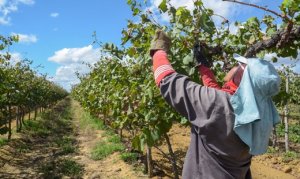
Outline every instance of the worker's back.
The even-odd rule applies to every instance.
[[[200,85],[191,81],[186,76],[175,73],[165,77],[160,84],[161,92],[166,101],[191,122],[191,141],[189,149],[187,153],[184,165],[183,178],[187,179],[198,178],[203,178],[207,179],[212,178],[220,179],[225,178],[251,178],[250,167],[251,161],[251,157],[248,146],[242,142],[233,130],[234,120],[234,115],[233,110],[229,101],[231,96],[230,94],[220,90]]]

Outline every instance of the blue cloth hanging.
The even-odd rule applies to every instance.
[[[278,113],[272,101],[271,97],[275,95],[279,92],[281,80],[275,68],[270,62],[255,58],[247,59],[247,66],[245,70],[239,87],[236,92],[232,97],[230,101],[234,110],[235,118],[234,130],[241,140],[249,146],[251,155],[258,155],[266,152],[268,145],[269,138],[271,134],[273,126],[280,121]]]

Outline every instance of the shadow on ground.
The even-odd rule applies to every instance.
[[[1,147],[0,150],[0,178],[61,178],[65,176],[68,176],[72,178],[81,178],[84,168],[69,157],[73,155],[77,152],[77,146],[71,121],[72,120],[69,109],[70,107],[70,99],[66,98],[65,100],[61,101],[54,107],[41,113],[39,118],[35,121],[26,121],[26,125],[19,138],[11,140],[8,144]]]

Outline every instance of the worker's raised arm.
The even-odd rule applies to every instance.
[[[199,72],[200,78],[201,80],[202,78],[203,85],[209,87],[219,89],[221,89],[217,82],[213,73],[210,68],[207,67],[203,65],[200,65],[197,67]]]
[[[200,119],[209,119],[214,109],[217,109],[215,102],[218,101],[216,93],[223,93],[220,91],[215,89],[200,85],[192,81],[186,76],[176,73],[168,59],[167,53],[170,47],[171,41],[166,34],[162,31],[158,30],[155,35],[150,48],[150,54],[153,60],[153,68],[156,85],[160,88],[162,95],[167,102],[196,126],[200,127],[205,120],[197,120]],[[222,99],[226,100],[226,97]],[[204,64],[206,62],[201,62]]]
[[[205,54],[204,50],[199,43],[195,43],[193,50],[194,58],[196,60],[197,66],[198,71],[200,76],[200,80],[202,80],[204,86],[210,87],[212,88],[221,89],[217,82],[213,73],[211,69],[210,68],[212,65],[212,61],[207,58]]]

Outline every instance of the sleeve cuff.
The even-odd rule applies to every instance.
[[[153,59],[153,68],[156,85],[159,86],[160,83],[162,79],[168,75],[169,75],[175,72],[175,71],[172,67],[167,57],[167,53],[166,52],[162,50],[159,50],[154,54]]]

